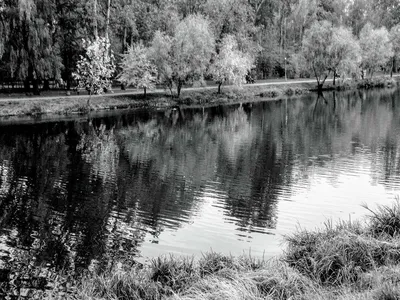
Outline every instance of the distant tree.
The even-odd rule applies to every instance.
[[[214,38],[209,27],[208,21],[199,15],[190,15],[178,24],[174,35],[172,47],[172,52],[174,64],[174,68],[173,79],[177,88],[177,96],[179,97],[183,84],[197,80],[202,80],[214,50],[215,45]]]
[[[77,71],[72,75],[79,83],[79,87],[85,88],[89,93],[90,96],[86,105],[90,105],[90,98],[92,94],[102,94],[105,89],[111,89],[111,79],[115,70],[114,60],[114,56],[110,48],[110,44],[109,40],[103,37],[98,37],[92,42],[87,40],[83,40],[84,47],[86,51],[85,55],[80,57],[80,59],[77,64]]]
[[[392,46],[393,52],[393,56],[391,62],[391,75],[393,71],[397,72],[397,68],[396,64],[398,60],[400,57],[400,24],[399,24],[391,28],[390,35],[390,39]]]
[[[367,23],[363,28],[360,33],[360,43],[362,58],[361,66],[363,70],[367,70],[372,78],[373,73],[378,70],[382,67],[388,62],[389,58],[393,56],[392,44],[390,42],[390,38],[387,29],[383,27],[379,29],[374,29],[370,23]]]
[[[245,81],[245,77],[252,67],[253,61],[249,55],[242,52],[238,50],[238,46],[236,41],[234,37],[229,35],[223,39],[221,47],[218,56],[217,54],[214,61],[211,66],[209,71],[218,85],[218,94],[221,90],[221,85],[225,82],[229,82],[237,86],[241,86]]]
[[[173,81],[173,68],[172,45],[172,38],[166,35],[159,31],[157,31],[154,36],[149,50],[149,54],[152,62],[153,62],[157,69],[159,82],[161,83],[169,89],[170,89],[172,95]]]
[[[361,50],[358,41],[354,37],[349,29],[344,27],[340,27],[333,30],[332,34],[331,43],[329,47],[330,63],[330,67],[332,71],[334,76],[333,83],[335,86],[335,79],[337,74],[341,74],[343,78],[343,76],[350,74],[355,73],[359,70],[359,66],[361,62]]]
[[[326,21],[320,22],[314,22],[309,29],[305,31],[304,36],[301,52],[305,60],[307,68],[310,69],[316,78],[318,85],[318,89],[321,90],[327,78],[332,70],[331,67],[331,56],[330,49],[332,41],[332,37],[333,31],[332,24]]]
[[[159,32],[156,33],[152,42],[151,51],[153,60],[164,84],[172,90],[172,87],[175,86],[177,90],[177,95],[179,98],[182,87],[185,83],[190,83],[202,79],[209,64],[214,48],[214,38],[209,28],[208,21],[199,15],[190,15],[179,23],[175,30],[173,39]]]
[[[117,78],[124,84],[133,86],[137,88],[144,88],[144,95],[146,98],[146,93],[147,89],[153,89],[157,80],[157,70],[154,64],[150,62],[149,56],[149,52],[148,48],[144,47],[142,42],[131,47],[129,47],[127,53],[123,55],[123,58],[121,63],[122,71]]]

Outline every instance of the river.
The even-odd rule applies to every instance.
[[[128,257],[143,261],[162,254],[197,255],[211,250],[234,255],[249,253],[254,256],[272,257],[281,253],[283,236],[292,232],[298,227],[312,229],[321,226],[327,220],[357,220],[368,213],[363,204],[374,208],[378,204],[391,204],[400,191],[400,92],[396,90],[375,90],[324,94],[324,99],[314,94],[294,99],[201,108],[189,108],[147,111],[138,110],[66,119],[0,120],[0,270],[12,270],[33,265],[78,273]]]

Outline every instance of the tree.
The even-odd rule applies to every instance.
[[[252,67],[253,61],[248,54],[246,54],[238,50],[238,46],[236,41],[234,37],[229,35],[223,39],[221,47],[219,52],[210,68],[210,73],[218,85],[218,94],[221,90],[221,85],[225,82],[229,82],[235,85],[240,86],[245,82],[245,77]]]
[[[400,55],[400,24],[399,24],[391,28],[390,35],[390,40],[392,45],[393,51],[392,63],[391,68],[391,76],[393,71],[397,71],[396,61],[399,59]]]
[[[158,74],[158,80],[165,86],[170,89],[172,95],[173,81],[173,61],[171,56],[172,48],[172,39],[168,36],[159,31],[158,30],[155,34],[150,47],[149,54],[152,61],[156,67]]]
[[[355,39],[349,29],[342,27],[334,28],[332,24],[326,21],[314,22],[309,30],[306,30],[302,46],[302,54],[305,60],[307,68],[313,72],[318,82],[318,89],[321,90],[325,81],[332,71],[334,78],[337,73],[348,74],[356,71],[361,61],[360,47]]]
[[[87,104],[89,107],[90,98],[92,94],[102,94],[105,89],[111,89],[112,77],[115,70],[114,60],[114,56],[110,48],[110,43],[108,39],[102,37],[98,37],[92,42],[87,40],[83,40],[83,43],[86,50],[85,56],[80,55],[80,59],[77,64],[77,69],[76,73],[73,73],[74,78],[79,81],[79,87],[85,88],[90,94]]]
[[[214,38],[209,28],[207,20],[203,17],[199,15],[190,15],[179,23],[175,30],[173,38],[168,37],[160,32],[157,32],[152,42],[151,51],[153,60],[161,77],[163,83],[172,90],[172,86],[176,86],[177,92],[177,97],[179,97],[183,85],[194,81],[198,81],[202,79],[209,64],[214,48]]]
[[[129,48],[126,54],[123,55],[123,58],[121,63],[122,71],[118,77],[121,82],[128,85],[132,85],[138,88],[144,88],[144,95],[146,98],[146,90],[154,88],[155,84],[157,81],[157,70],[154,64],[152,64],[149,58],[149,54],[148,48],[144,47],[142,43],[140,43]]]
[[[329,49],[330,61],[330,67],[333,73],[334,77],[333,83],[335,86],[335,80],[338,73],[342,75],[342,77],[348,74],[356,73],[359,68],[361,61],[361,50],[357,40],[354,37],[349,29],[344,27],[340,27],[333,30],[331,42]]]
[[[314,22],[311,27],[311,28],[305,31],[304,37],[302,45],[302,54],[306,62],[308,68],[311,69],[315,76],[318,84],[318,89],[322,90],[323,85],[328,76],[331,71],[331,59],[329,50],[331,45],[332,37],[332,24],[326,21],[320,22]]]
[[[362,56],[361,66],[363,70],[367,70],[372,78],[373,73],[378,70],[388,62],[389,58],[393,56],[392,44],[390,42],[389,34],[386,28],[374,29],[370,23],[367,23],[363,28],[360,33],[360,44]]]

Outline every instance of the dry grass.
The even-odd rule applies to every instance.
[[[288,248],[282,257],[268,261],[248,256],[235,257],[212,252],[206,253],[197,261],[192,258],[178,258],[171,256],[165,256],[154,259],[147,267],[136,266],[127,268],[120,267],[101,274],[93,274],[84,278],[73,293],[63,294],[63,298],[57,298],[57,293],[49,294],[47,299],[91,299],[95,300],[134,299],[214,300],[269,299],[287,300],[302,299],[336,299],[351,300],[360,299],[383,300],[400,299],[400,240],[398,234],[400,223],[400,206],[398,201],[392,206],[380,206],[363,224],[355,222],[340,222],[335,225],[328,221],[322,229],[313,231],[299,230],[286,238]]]

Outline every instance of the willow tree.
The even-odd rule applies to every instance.
[[[318,90],[322,90],[324,84],[331,71],[331,66],[330,53],[329,49],[331,45],[332,37],[332,24],[326,21],[321,22],[314,22],[311,27],[305,31],[304,37],[302,45],[302,53],[307,63],[308,68],[313,72],[318,84]]]
[[[359,66],[361,62],[361,50],[358,42],[353,35],[349,29],[344,27],[341,27],[333,29],[330,45],[328,49],[329,53],[330,61],[330,68],[333,73],[333,84],[335,85],[336,76],[340,74],[342,78],[348,75],[355,73],[359,70]]]
[[[400,24],[399,24],[395,26],[390,30],[390,39],[392,46],[393,51],[393,55],[391,61],[391,76],[393,72],[393,71],[397,72],[397,62],[400,57]]]
[[[210,29],[208,21],[203,17],[199,15],[190,15],[179,23],[175,30],[173,38],[158,31],[154,37],[150,51],[154,62],[160,75],[161,82],[165,84],[172,92],[172,87],[176,87],[178,97],[180,96],[181,90],[184,84],[192,83],[195,81],[202,81],[214,50],[214,38]]]
[[[393,52],[392,45],[390,41],[389,33],[385,27],[383,27],[376,29],[368,22],[361,30],[359,39],[361,48],[362,60],[361,65],[363,69],[368,71],[371,77],[375,71],[377,71],[387,63],[389,59],[393,56]]]
[[[6,2],[7,6],[3,7],[0,16],[6,18],[6,22],[2,19],[0,32],[1,38],[4,42],[2,52],[7,61],[5,65],[9,74],[15,79],[21,79],[25,81],[26,92],[29,92],[32,82],[35,94],[39,94],[39,81],[54,78],[60,78],[61,74],[62,64],[60,53],[60,46],[56,36],[57,25],[54,18],[55,13],[55,4],[44,0],[22,0],[17,2]],[[4,30],[4,23],[9,27]]]
[[[223,39],[222,44],[219,50],[219,53],[215,56],[214,61],[210,68],[209,72],[213,77],[214,81],[218,84],[218,94],[221,90],[221,86],[224,82],[228,82],[237,86],[241,86],[245,81],[245,77],[252,67],[253,61],[250,55],[242,52],[238,48],[237,42],[233,36],[229,35]]]

